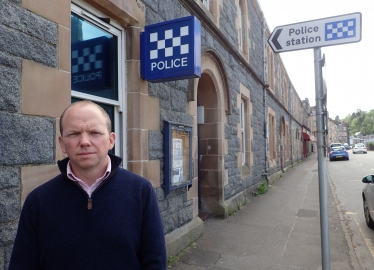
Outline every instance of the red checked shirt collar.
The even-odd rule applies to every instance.
[[[75,176],[71,168],[70,161],[68,162],[67,167],[67,175],[69,179],[78,183],[89,196],[91,196],[92,192],[108,177],[111,171],[111,161],[109,155],[108,158],[108,164],[105,172],[103,176],[97,179],[91,186],[79,178]]]

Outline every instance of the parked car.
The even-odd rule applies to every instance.
[[[329,148],[328,151],[330,152],[331,151],[333,147],[339,146],[343,146],[342,145],[341,143],[331,143]]]
[[[330,145],[330,149],[333,147],[338,146],[342,146],[342,144],[340,143],[331,143]]]
[[[341,159],[349,160],[349,156],[348,152],[345,148],[344,146],[334,146],[336,147],[332,147],[329,153],[329,157],[330,161]]]
[[[358,153],[362,153],[367,154],[367,150],[366,146],[362,143],[357,143],[359,144],[356,144],[352,151],[354,155],[355,154]]]
[[[362,192],[362,194],[364,211],[365,219],[366,223],[369,228],[374,229],[374,220],[373,222],[374,214],[374,175],[366,175],[362,180],[363,183],[367,183]]]

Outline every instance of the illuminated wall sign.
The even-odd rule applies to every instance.
[[[110,60],[109,53],[109,39],[105,37],[100,37],[84,41],[77,42],[72,44],[71,53],[72,68],[71,72],[72,88],[74,90],[97,89],[104,88],[110,86],[110,80],[108,64]]]
[[[193,16],[186,17],[174,20],[146,26],[144,32],[141,33],[141,74],[142,78],[148,81],[155,82],[167,81],[194,78],[201,76],[201,26],[199,21]]]

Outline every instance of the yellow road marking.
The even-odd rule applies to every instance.
[[[361,235],[362,235],[367,246],[374,260],[374,247],[371,239],[367,238],[365,238],[363,232],[356,219],[354,215],[353,216],[353,217],[358,228],[361,233]]]

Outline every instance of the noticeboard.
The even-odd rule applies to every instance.
[[[171,192],[169,191],[182,187],[192,185],[192,129],[191,127],[164,121],[164,149],[165,163],[164,170],[165,180],[163,186],[165,190],[165,197]]]

